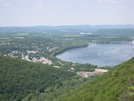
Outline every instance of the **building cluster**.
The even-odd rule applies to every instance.
[[[5,41],[4,43],[0,43],[0,45],[6,45]]]
[[[28,56],[29,55],[23,56],[25,55],[22,55],[22,59],[29,61],[36,62],[40,62],[44,64],[48,64],[51,65],[52,63],[52,61],[43,57],[40,57],[40,59],[38,59],[34,57],[33,58],[31,61]]]
[[[37,53],[39,51],[31,51],[27,50],[28,55],[30,53]]]
[[[130,42],[128,43],[130,44],[134,44],[134,40]]]
[[[56,50],[54,49],[58,49],[58,47],[54,47],[52,48],[51,49],[50,47],[49,52]]]
[[[52,61],[43,57],[39,58],[41,59],[36,59],[35,57],[31,60],[34,62],[42,62],[43,64],[47,64],[51,65],[52,63]]]
[[[106,72],[108,72],[108,70],[102,69],[95,69],[95,71],[93,72],[79,72],[76,74],[82,77],[87,77],[97,75],[101,75]]]
[[[22,54],[22,59],[29,61],[31,61],[28,56],[27,54],[26,56]]]
[[[27,50],[28,55],[27,53],[27,55],[25,55],[22,53],[21,52],[22,56],[21,54],[21,59],[33,62],[42,62],[40,63],[51,65],[52,63],[52,61],[43,57],[41,57],[38,59],[35,57],[33,57],[31,61],[29,58],[29,54],[32,53],[34,54],[38,53],[38,51],[34,51],[34,50],[31,51]],[[20,52],[16,51],[12,51],[11,53],[3,55],[6,56],[8,56],[16,58],[19,56],[16,55],[15,57],[14,54],[18,54]]]

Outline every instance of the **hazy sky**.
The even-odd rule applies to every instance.
[[[95,25],[114,24],[134,24],[134,0],[0,0],[0,27],[5,26],[35,26],[42,25],[46,26],[51,25],[51,26],[68,25]]]

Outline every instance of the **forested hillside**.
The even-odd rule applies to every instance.
[[[61,97],[60,99],[56,100],[57,101],[134,101],[134,58],[132,58],[132,59],[115,67],[113,69],[92,81],[85,84],[85,85],[78,89],[72,92]]]
[[[52,87],[56,85],[59,86],[61,85],[63,81],[68,79],[75,75],[75,73],[62,70],[63,69],[58,69],[50,66],[39,63],[27,62],[29,61],[22,60],[15,58],[0,56],[0,101],[11,101],[15,100],[16,101],[20,101],[29,94],[34,92],[35,93],[40,93],[45,92],[43,91],[49,87]]]

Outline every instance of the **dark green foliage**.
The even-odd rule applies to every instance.
[[[129,94],[123,92],[126,92],[125,89],[128,85],[134,86],[134,58],[132,58],[132,59],[115,67],[111,70],[108,71],[110,72],[105,73],[101,76],[100,76],[94,80],[90,82],[85,84],[85,85],[74,91],[68,94],[67,94],[56,101],[120,101],[133,101],[132,98],[130,99],[130,95],[131,97],[133,93]],[[127,100],[128,97],[130,100]]]
[[[133,75],[129,77],[129,85],[125,87],[123,94],[121,96],[119,101],[134,101],[134,79]]]
[[[54,68],[50,66],[41,64],[39,63],[28,62],[23,60],[18,59],[9,57],[0,56],[0,99],[3,101],[11,101],[15,100],[19,101],[26,96],[31,93],[36,92],[34,91],[41,93],[41,92],[43,93],[45,89],[46,89],[51,86],[60,85],[64,80],[68,79],[76,74],[74,73],[65,71],[61,69]]]
[[[89,63],[82,64],[78,63],[76,63],[73,67],[75,72],[79,72],[82,71],[87,72],[91,72],[95,70],[97,68],[99,68],[97,66],[89,64]]]
[[[59,85],[59,84],[54,85],[56,86],[47,87],[49,88],[45,89],[44,93],[36,93],[38,92],[34,93],[31,93],[22,100],[23,101],[53,101],[57,98],[65,94],[69,93],[69,92],[74,90],[80,87],[86,82],[88,82],[92,80],[93,78],[94,80],[94,77],[82,78],[76,75],[77,76],[75,76],[70,79],[66,79],[66,80],[62,82],[63,83]]]

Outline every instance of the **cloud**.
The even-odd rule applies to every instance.
[[[74,15],[75,13],[76,12],[71,12],[71,15]]]
[[[31,17],[29,16],[31,15],[27,15],[23,17],[28,18]]]
[[[42,2],[39,2],[39,4],[42,4]]]
[[[120,9],[127,9],[127,7],[122,5],[117,7]]]
[[[39,4],[34,5],[37,7],[43,7],[43,5]]]
[[[134,1],[132,0],[124,0],[127,1]]]
[[[4,6],[12,6],[12,4],[4,4]]]
[[[86,6],[82,6],[83,7],[80,7],[84,9],[88,7]]]
[[[57,14],[53,14],[52,17],[57,17]]]
[[[100,0],[97,2],[110,2],[110,0]]]
[[[57,5],[57,4],[53,6],[56,8],[63,8],[65,6],[63,5]]]
[[[119,6],[115,5],[117,6],[113,5],[108,5],[107,7],[114,9],[127,9],[127,7],[122,5]]]
[[[15,15],[18,17],[20,15]]]
[[[108,5],[107,7],[114,9],[116,8],[116,7],[112,5]]]
[[[110,3],[118,4],[117,3],[119,2],[115,1],[111,1]]]
[[[107,5],[108,8],[117,9],[127,9],[129,7],[122,5],[126,2],[122,2],[119,0],[98,0],[99,3],[108,3],[108,7]],[[127,2],[128,1],[133,1],[131,0],[122,0]]]
[[[101,0],[97,1],[101,3],[102,2],[108,3],[112,3],[117,4],[118,2],[119,1],[107,0]]]
[[[97,2],[104,2],[104,0],[100,0]]]
[[[42,2],[39,2],[39,3],[34,6],[36,7],[43,7]]]
[[[105,0],[105,2],[110,2],[110,0]]]

